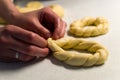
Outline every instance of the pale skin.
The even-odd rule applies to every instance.
[[[49,8],[48,7],[38,10],[26,13],[21,13],[19,12],[11,1],[12,0],[0,0],[0,16],[5,19],[8,23],[9,24],[4,27],[0,28],[0,61],[8,62],[17,61],[29,61],[35,58],[36,56],[41,57],[45,57],[48,55],[49,51],[48,47],[47,46],[47,40],[50,36],[51,37],[54,39],[58,39],[64,36],[66,27],[66,23],[60,18]],[[19,58],[17,59],[15,58],[16,52],[19,52]]]

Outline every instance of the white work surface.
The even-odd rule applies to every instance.
[[[69,24],[73,21],[77,19],[81,19],[82,17],[89,16],[97,17],[98,16],[102,16],[106,18],[107,18],[110,24],[110,29],[108,33],[104,35],[92,38],[89,39],[91,39],[99,42],[107,48],[109,52],[109,55],[108,59],[104,65],[100,66],[96,66],[88,68],[78,67],[73,67],[66,65],[50,56],[40,61],[35,62],[35,61],[28,63],[0,63],[0,80],[120,80],[120,38],[120,1],[118,0],[54,0],[48,1],[44,0],[46,1],[41,1],[46,5],[56,3],[57,3],[63,6],[65,10],[65,15],[64,19],[67,23],[69,28]],[[26,0],[18,0],[22,2]]]

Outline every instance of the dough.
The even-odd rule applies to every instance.
[[[77,20],[71,23],[69,32],[75,35],[75,36],[84,37],[88,37],[101,35],[107,33],[109,29],[109,25],[107,19],[106,19],[102,17],[92,18],[94,17],[86,17],[80,20]]]
[[[44,7],[44,5],[39,1],[31,1],[27,3],[26,6],[28,8],[40,9]]]
[[[36,10],[43,8],[45,6],[39,1],[31,1],[27,3],[25,7],[16,6],[16,7],[20,12],[24,13]]]
[[[21,8],[16,8],[22,13],[24,13],[36,10],[38,9],[26,7],[19,7]]]
[[[103,46],[96,42],[88,40],[76,38],[70,38],[66,37],[68,38],[64,38],[57,40],[52,40],[52,38],[49,38],[48,40],[48,44],[49,48],[53,51],[53,56],[59,60],[65,62],[67,64],[74,66],[88,66],[86,67],[90,66],[103,64],[107,59],[108,55],[108,52],[107,51]],[[70,51],[71,49],[78,50],[85,50],[89,52],[89,53],[82,52],[78,52]]]
[[[0,16],[0,24],[6,24],[6,21],[2,18]]]
[[[60,17],[62,18],[64,15],[64,11],[63,7],[57,4],[52,4],[54,5],[47,6],[49,7]]]

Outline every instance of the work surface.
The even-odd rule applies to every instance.
[[[120,80],[119,74],[120,70],[120,30],[120,1],[118,0],[53,0],[49,1],[41,1],[46,5],[57,3],[63,6],[65,10],[65,15],[64,19],[67,23],[69,28],[69,24],[74,20],[79,19],[86,16],[94,16],[92,17],[102,16],[108,19],[108,20],[110,24],[110,29],[108,33],[104,35],[98,37],[90,38],[91,39],[99,42],[107,48],[109,52],[109,56],[108,59],[105,64],[101,66],[97,66],[88,68],[77,67],[73,67],[66,65],[59,61],[53,58],[52,55],[47,57],[47,58],[39,60],[40,61],[35,61],[28,63],[0,63],[0,80]],[[22,2],[26,0],[18,0],[21,1],[23,5],[24,3],[25,2]],[[19,1],[17,4],[21,4]]]

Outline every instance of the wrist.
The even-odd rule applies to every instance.
[[[12,2],[11,0],[0,0],[0,4],[1,2],[0,7],[0,15],[7,23],[11,23],[15,18],[16,16],[20,14],[20,13]]]
[[[17,18],[17,17],[21,15],[22,14],[18,11],[14,11],[16,12],[12,11],[8,13],[7,16],[6,15],[4,19],[8,22],[7,23],[13,24]]]

